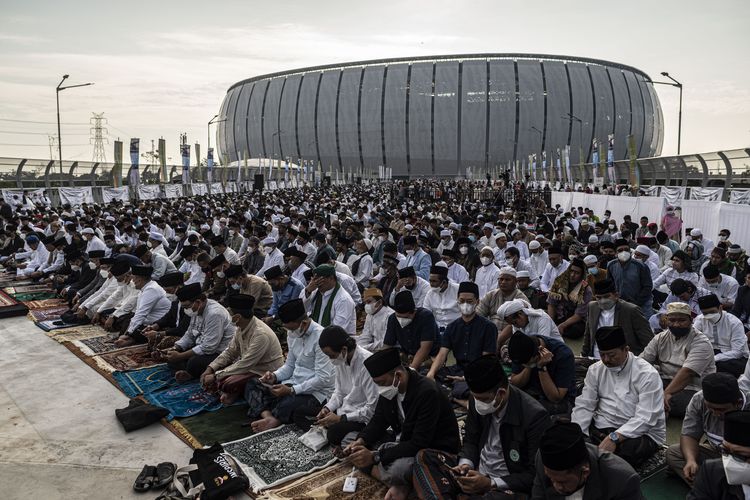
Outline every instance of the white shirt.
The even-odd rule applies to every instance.
[[[521,240],[508,244],[513,246],[519,250],[520,258],[524,260],[528,260],[530,256],[530,252],[527,245],[525,241]]]
[[[97,236],[93,236],[91,240],[87,243],[86,252],[89,253],[97,250],[106,251],[107,249],[106,244]]]
[[[470,277],[464,266],[460,264],[454,262],[451,266],[448,267],[448,279],[455,283],[460,283],[465,281],[469,281]]]
[[[358,286],[353,277],[347,274],[343,273],[336,272],[337,281],[341,284],[341,286],[350,296],[356,305],[362,302],[361,294],[360,294]]]
[[[697,286],[698,286],[699,280],[697,273],[685,271],[679,272],[670,267],[663,271],[657,278],[653,280],[654,289],[664,284],[668,286],[676,279],[682,279],[690,282]]]
[[[531,275],[531,280],[537,280],[541,278],[548,264],[548,253],[546,250],[538,254],[531,254],[529,258],[529,264],[532,270]]]
[[[127,333],[130,334],[137,328],[142,325],[149,325],[161,318],[171,309],[171,301],[166,297],[166,293],[162,287],[154,281],[149,281],[140,290],[138,294],[133,316],[130,321],[128,326]]]
[[[256,273],[257,276],[263,276],[266,270],[272,267],[277,265],[282,268],[284,267],[284,255],[278,248],[274,248],[274,250],[270,254],[266,255],[264,261],[263,265]]]
[[[118,287],[118,283],[114,276],[109,276],[98,290],[87,299],[80,305],[90,311],[98,312],[98,306],[105,302],[107,298],[116,291]]]
[[[440,329],[445,329],[450,323],[459,318],[461,314],[458,308],[457,298],[459,286],[457,283],[448,282],[446,289],[440,292],[431,289],[426,295],[422,306],[432,312]]]
[[[694,328],[704,334],[712,344],[714,349],[722,352],[714,356],[716,362],[742,358],[748,358],[750,354],[748,347],[744,326],[740,320],[734,315],[721,311],[720,318],[717,322],[712,322],[706,319],[703,314],[696,317],[693,324]]]
[[[705,289],[718,296],[722,304],[733,304],[736,299],[739,287],[738,282],[730,276],[720,274],[720,282],[715,284],[710,284],[706,282],[705,278],[701,276],[699,280],[698,286]]]
[[[491,264],[477,268],[474,281],[477,285],[479,289],[479,296],[481,300],[485,295],[499,286],[498,281],[500,274],[500,269],[493,262]]]
[[[396,294],[404,290],[409,290],[412,294],[416,307],[423,307],[425,297],[431,288],[428,281],[418,276],[416,278],[416,283],[412,291],[405,287],[396,287],[389,300],[391,306],[393,306]]]
[[[382,348],[387,325],[388,318],[394,312],[391,308],[384,304],[374,315],[367,314],[363,328],[362,333],[356,337],[357,344],[370,352],[374,352]]]
[[[17,274],[23,276],[28,275],[46,266],[49,256],[49,252],[45,246],[45,245],[39,242],[36,249],[31,251],[29,259],[24,269],[18,269]]]
[[[367,253],[357,255],[353,255],[347,264],[353,275],[355,282],[361,285],[366,289],[369,285],[369,281],[372,276],[373,264],[372,257]],[[358,273],[354,274],[354,263],[359,261],[357,272]]]
[[[205,278],[205,274],[202,270],[199,264],[195,261],[189,261],[185,260],[180,267],[179,271],[184,274],[190,273],[189,278],[185,279],[184,285],[188,285],[194,283],[203,284]]]
[[[330,359],[320,348],[318,343],[323,327],[312,321],[302,337],[288,336],[287,342],[289,350],[285,364],[274,372],[278,382],[291,384],[296,394],[311,394],[321,403],[330,397],[334,388],[334,368]]]
[[[590,366],[585,377],[585,383],[582,393],[576,399],[572,414],[572,421],[578,424],[587,436],[591,422],[598,428],[614,428],[626,438],[635,438],[646,435],[660,445],[666,442],[666,426],[663,393],[663,383],[656,369],[646,361],[628,352],[628,359],[624,367],[618,371],[611,371],[600,361]]]
[[[612,309],[606,310],[600,307],[600,314],[598,323],[597,328],[612,326],[614,325],[614,321],[615,307],[610,308]],[[600,359],[600,355],[597,343],[594,340],[593,358]]]
[[[352,357],[350,364],[345,363],[338,366],[334,365],[335,375],[335,383],[333,393],[325,406],[339,415],[346,415],[348,421],[368,423],[374,412],[379,396],[376,385],[364,365],[364,360],[371,356],[371,352],[358,345]]]
[[[333,299],[333,303],[330,313],[330,324],[339,326],[345,329],[349,335],[356,335],[356,321],[355,304],[352,298],[342,286],[341,286]],[[321,321],[328,303],[333,293],[334,288],[323,293],[322,300],[319,313],[319,317],[312,317],[316,298],[320,291],[316,290],[308,296],[305,288],[303,288],[299,296],[304,302],[307,312],[316,324],[320,319]]]
[[[541,291],[545,292],[549,292],[552,285],[557,277],[564,272],[568,268],[569,264],[568,260],[564,260],[555,268],[549,262],[546,266],[541,279],[540,287]]]
[[[564,341],[557,327],[552,319],[545,311],[527,308],[523,308],[523,312],[527,314],[528,318],[528,323],[525,327],[521,328],[513,326],[513,332],[521,332],[527,335],[538,335],[555,339],[564,342]]]
[[[132,281],[122,282],[123,283],[118,282],[116,287],[110,295],[106,297],[103,303],[99,305],[97,311],[104,311],[108,309],[118,309],[129,301],[131,296],[135,299],[138,292],[132,284]],[[133,305],[136,303],[133,299]],[[114,316],[119,317],[119,314]]]

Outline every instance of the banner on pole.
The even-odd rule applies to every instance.
[[[195,160],[196,165],[199,169],[198,172],[199,177],[201,172],[200,167],[201,158],[200,153],[200,146],[197,142],[194,146],[195,148],[195,154],[196,162]]]
[[[122,173],[123,151],[123,141],[116,140],[114,143],[114,164],[111,173],[113,186],[117,188],[122,186]]]
[[[160,138],[158,141],[158,151],[160,166],[160,182],[163,184],[169,182],[166,161],[166,144],[164,139]]]
[[[181,144],[180,149],[181,153],[182,165],[183,169],[182,174],[182,184],[191,184],[190,175],[190,148],[189,144]]]
[[[634,135],[628,135],[627,140],[627,144],[628,154],[630,166],[630,182],[637,190],[640,186],[640,172],[637,166],[637,157],[635,137]]]
[[[615,138],[614,134],[609,134],[608,137],[607,162],[607,169],[609,176],[611,184],[615,185],[617,182],[617,178],[615,169],[614,158],[614,142]]]
[[[214,148],[209,147],[207,151],[207,183],[212,183],[214,163]]]
[[[131,165],[129,173],[129,184],[132,186],[137,186],[140,180],[139,173],[139,138],[131,138],[130,143],[130,153]]]

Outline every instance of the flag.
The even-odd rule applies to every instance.
[[[609,134],[608,137],[607,163],[607,168],[612,185],[617,183],[614,161],[614,134]]]
[[[567,177],[569,185],[573,188],[573,179],[571,171],[570,154],[570,145],[566,145],[565,148],[565,158],[564,156]]]
[[[561,164],[561,152],[560,148],[556,148],[556,161],[557,179],[561,186],[563,183],[562,171]]]
[[[131,138],[130,145],[130,151],[131,165],[129,173],[129,184],[134,187],[138,186],[140,181],[139,172],[139,138]]]
[[[546,181],[548,180],[547,171],[547,166],[546,151],[542,151],[542,172],[544,180]]]
[[[200,153],[200,146],[197,142],[194,147],[195,147],[195,151],[196,165],[198,167],[200,167],[201,158]],[[200,173],[200,168],[198,171],[199,179],[203,179]]]
[[[181,144],[180,149],[183,169],[182,174],[182,181],[183,185],[191,184],[190,175],[190,148],[189,144]]]
[[[592,143],[592,173],[593,177],[597,177],[599,164],[599,151],[598,140],[595,138]]]
[[[118,188],[122,186],[122,165],[123,149],[123,145],[122,141],[116,140],[114,143],[114,164],[112,170],[112,179],[113,187]]]
[[[628,152],[630,167],[630,181],[632,185],[636,188],[636,190],[640,188],[640,171],[637,166],[637,159],[636,144],[634,135],[629,135],[627,139]]]
[[[214,148],[209,147],[207,151],[207,181],[209,185],[212,183],[213,176],[214,160]]]
[[[160,164],[160,182],[164,184],[169,182],[167,169],[166,162],[166,146],[164,138],[158,140],[158,152]]]

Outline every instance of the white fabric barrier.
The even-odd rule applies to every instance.
[[[73,188],[69,187],[62,187],[58,188],[61,204],[69,203],[72,206],[81,205],[84,203],[93,203],[94,201],[92,190],[93,187],[87,186],[85,187],[77,187]]]
[[[685,188],[683,187],[662,186],[660,190],[660,195],[665,199],[668,204],[675,205],[679,204],[681,200],[685,198]]]
[[[196,196],[202,196],[208,194],[208,189],[206,184],[204,183],[192,183],[191,186],[193,195]]]
[[[744,248],[750,247],[750,226],[747,222],[750,218],[750,205],[744,205],[721,202],[682,199],[677,204],[681,209],[683,224],[683,236],[685,228],[700,228],[706,237],[716,242],[720,230],[724,228],[731,230],[731,241],[739,244]],[[633,221],[637,221],[643,215],[660,225],[667,201],[663,198],[649,197],[625,197],[591,194],[579,192],[552,192],[552,205],[559,204],[566,212],[575,207],[589,207],[599,218],[607,208],[612,211],[612,217],[620,224],[624,215],[630,215]]]
[[[214,194],[220,194],[224,193],[224,188],[221,182],[215,182],[211,184],[211,193]]]
[[[690,199],[693,200],[716,201],[721,201],[723,196],[724,188],[710,188],[692,187],[690,190]]]
[[[2,189],[2,196],[4,201],[13,207],[17,205],[22,201],[23,189]],[[44,189],[37,189],[33,190],[25,190],[32,203],[39,203],[44,204],[43,198],[44,194]],[[18,197],[16,201],[13,200],[14,195]]]
[[[183,186],[180,184],[164,184],[165,196],[167,198],[178,198],[183,196]]]
[[[737,190],[730,190],[730,203],[741,204],[750,204],[750,190],[744,189]]]
[[[160,197],[160,185],[140,185],[137,187],[138,193],[138,198],[142,200],[147,200],[156,199]]]
[[[115,200],[125,202],[129,201],[129,186],[124,186],[116,188],[112,187],[108,187],[102,188],[102,199],[104,203],[109,203]]]

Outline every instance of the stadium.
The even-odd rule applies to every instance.
[[[230,86],[221,106],[217,140],[220,156],[231,161],[249,159],[278,159],[298,164],[311,162],[324,168],[346,170],[390,168],[394,177],[436,176],[445,177],[463,175],[471,169],[502,166],[529,161],[530,155],[555,159],[569,144],[571,164],[591,162],[596,140],[606,150],[611,135],[615,160],[626,159],[629,134],[635,138],[635,153],[638,158],[659,156],[663,140],[662,110],[650,76],[635,68],[607,61],[574,57],[528,54],[474,54],[374,60],[304,68],[250,78]]]

